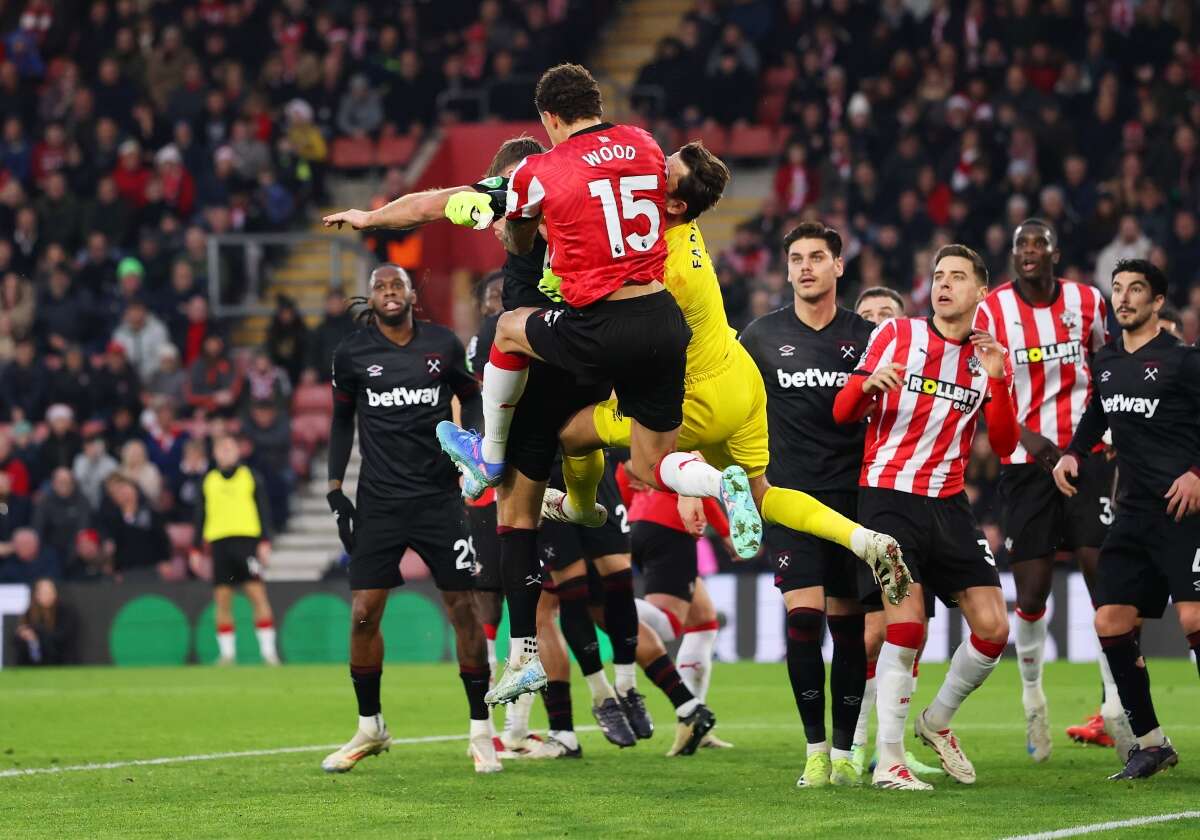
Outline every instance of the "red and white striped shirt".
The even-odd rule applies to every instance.
[[[869,376],[882,365],[897,364],[904,368],[901,387],[894,392],[877,395],[875,408],[869,419],[860,486],[890,489],[930,497],[949,497],[963,491],[965,469],[980,410],[989,393],[989,379],[969,341],[958,342],[941,336],[929,319],[903,318],[886,321],[875,329],[855,375]]]
[[[991,292],[977,309],[975,326],[992,334],[1008,351],[1013,370],[1018,423],[1046,437],[1062,450],[1066,448],[1087,405],[1091,388],[1090,359],[1107,341],[1105,300],[1097,288],[1061,279],[1058,294],[1048,305],[1032,305],[1022,296],[1013,283],[1004,284]],[[1019,444],[1011,456],[1001,460],[1006,464],[1030,463],[1031,459],[1025,448]]]

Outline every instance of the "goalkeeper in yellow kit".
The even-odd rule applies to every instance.
[[[764,520],[833,541],[847,548],[871,566],[887,598],[897,604],[907,593],[909,577],[895,539],[864,528],[803,492],[771,486],[764,476],[769,459],[765,388],[757,366],[738,341],[726,318],[718,281],[695,218],[716,204],[731,176],[726,166],[700,143],[692,141],[668,158],[668,194],[664,236],[668,247],[664,282],[678,303],[693,334],[688,347],[683,420],[676,452],[662,460],[659,470],[679,469],[696,478],[695,496],[717,495],[722,469],[735,464],[746,470],[754,500]],[[549,519],[583,525],[601,525],[607,512],[596,501],[596,491],[604,470],[603,448],[629,446],[631,422],[620,413],[614,398],[578,412],[559,433],[564,455],[563,470],[567,493],[548,489],[542,515]],[[462,192],[447,203],[446,216],[458,224],[473,225],[489,200],[483,194]],[[547,274],[542,291],[553,292],[554,276]],[[696,450],[708,464],[696,464]]]

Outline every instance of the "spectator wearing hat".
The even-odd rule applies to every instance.
[[[53,471],[50,481],[50,487],[33,509],[32,528],[37,531],[43,545],[54,550],[63,563],[64,572],[70,577],[77,562],[75,555],[77,533],[92,526],[93,516],[92,507],[80,490],[71,470],[61,466]]]
[[[191,364],[185,384],[185,401],[194,413],[202,415],[214,414],[229,417],[236,408],[242,387],[242,380],[235,365],[226,352],[224,339],[220,334],[213,332],[204,337],[200,355]]]
[[[0,560],[0,583],[14,583],[30,585],[40,578],[62,579],[63,568],[61,560],[51,548],[42,545],[37,531],[29,527],[21,527],[14,532],[11,543],[12,553]]]
[[[38,445],[38,453],[32,476],[34,487],[39,487],[49,479],[54,470],[61,468],[70,469],[82,448],[82,439],[76,428],[74,414],[71,408],[64,404],[53,404],[47,409],[46,416],[48,431],[46,438]]]
[[[118,469],[118,462],[107,452],[102,425],[93,423],[85,426],[83,437],[83,449],[76,457],[72,467],[72,472],[79,490],[87,501],[91,510],[95,512],[99,510],[104,496],[104,484],[110,475]]]
[[[149,382],[159,370],[163,348],[170,345],[170,337],[166,328],[158,318],[149,311],[143,298],[136,296],[129,300],[120,324],[113,334],[112,341],[123,347],[127,358],[136,370],[142,381]]]
[[[13,361],[0,373],[0,397],[11,422],[23,419],[33,421],[41,419],[44,409],[48,378],[44,367],[37,358],[33,338],[23,337],[16,342]]]
[[[159,150],[155,156],[157,175],[162,186],[164,202],[179,215],[186,218],[191,215],[195,202],[195,184],[192,177],[184,167],[181,153],[174,144],[168,144]]]
[[[118,150],[118,164],[112,175],[118,193],[126,204],[135,211],[140,210],[147,202],[147,187],[151,179],[151,171],[142,164],[140,143],[133,139],[128,139],[121,143]]]
[[[212,207],[228,207],[235,194],[243,188],[244,183],[238,174],[236,153],[229,145],[218,147],[213,156],[212,169],[201,178],[197,192],[197,202],[200,210]]]
[[[117,406],[125,406],[134,411],[139,410],[141,387],[137,371],[130,365],[126,355],[124,346],[112,340],[105,349],[103,360],[95,375],[95,407],[100,416],[111,416]]]
[[[185,403],[184,388],[187,374],[182,366],[179,352],[174,344],[169,342],[160,348],[158,370],[145,382],[144,393],[153,397],[162,397],[168,399],[175,405],[181,405]]]
[[[321,201],[325,199],[324,182],[324,169],[328,154],[328,148],[324,137],[313,121],[313,111],[310,105],[302,99],[293,99],[286,105],[285,112],[287,123],[286,138],[289,146],[303,163],[309,172],[315,200]]]

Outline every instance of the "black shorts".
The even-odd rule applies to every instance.
[[[1113,517],[1111,491],[1116,462],[1096,453],[1081,462],[1078,483],[1078,494],[1068,499],[1057,489],[1051,474],[1037,464],[1017,464],[1002,467],[997,489],[997,502],[1009,560],[1014,563],[1044,557],[1053,557],[1056,551],[1100,547]]]
[[[1194,514],[1178,523],[1164,512],[1122,510],[1117,515],[1101,548],[1097,578],[1097,604],[1136,605],[1142,618],[1161,618],[1169,597],[1174,602],[1200,602],[1200,515]]]
[[[210,543],[213,576],[212,581],[214,585],[240,585],[250,581],[261,580],[261,567],[257,558],[257,548],[260,538],[246,537],[229,537],[216,540]]]
[[[546,481],[550,476],[559,448],[559,432],[577,411],[610,398],[613,387],[606,381],[584,384],[567,370],[535,360],[531,362],[525,389],[514,411],[506,446],[506,463],[533,481]]]
[[[351,590],[393,588],[404,584],[399,563],[406,550],[411,547],[429,568],[438,589],[444,591],[466,591],[474,588],[474,560],[464,506],[460,496],[453,494],[406,499],[379,499],[359,489],[357,497],[357,518],[354,547],[349,566],[349,580]]]
[[[471,547],[474,553],[474,588],[481,591],[500,592],[502,588],[499,554],[499,541],[497,533],[496,504],[493,502],[483,506],[466,505],[465,509],[469,525]]]
[[[606,458],[605,472],[598,488],[597,499],[609,511],[605,525],[595,528],[545,521],[541,525],[538,535],[538,551],[541,562],[547,571],[544,577],[549,578],[548,570],[559,571],[578,560],[593,560],[598,557],[630,553],[630,528],[625,507],[615,478],[615,462],[610,458]],[[550,486],[563,489],[561,470],[556,468],[550,482]]]
[[[954,594],[972,586],[1000,586],[1000,579],[990,547],[972,512],[964,492],[945,498],[932,498],[888,489],[860,487],[858,498],[858,518],[863,526],[892,536],[900,543],[904,560],[914,580],[951,607],[955,606]],[[879,593],[879,588],[866,564],[860,564],[858,577],[860,596]]]
[[[631,543],[633,564],[642,572],[646,594],[662,593],[691,602],[694,596],[695,580],[698,573],[697,540],[685,532],[647,521],[633,522]]]
[[[859,569],[866,566],[851,551],[831,541],[771,523],[765,530],[765,542],[775,577],[775,585],[782,593],[822,585],[826,597],[855,598],[860,597],[858,581]],[[809,494],[819,501],[852,520],[857,520],[858,493],[834,492]]]
[[[675,300],[667,290],[635,298],[601,301],[580,310],[539,310],[525,322],[526,339],[538,357],[573,374],[583,384],[612,383],[621,412],[652,431],[668,432],[682,425],[686,352],[691,333]]]

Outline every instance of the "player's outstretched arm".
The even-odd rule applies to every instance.
[[[388,229],[407,229],[444,218],[447,201],[456,193],[474,190],[470,185],[406,194],[375,210],[369,211],[349,209],[324,217],[322,221],[326,227],[335,226],[339,228],[344,224],[349,224],[354,230]]]

